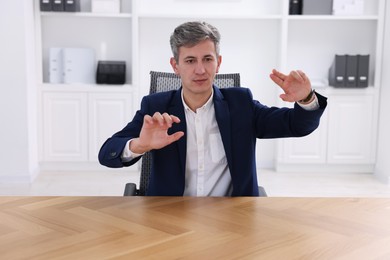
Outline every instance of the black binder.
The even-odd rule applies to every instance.
[[[357,87],[364,88],[364,87],[368,87],[369,71],[369,55],[358,55],[358,64],[357,83]]]
[[[51,11],[52,9],[52,0],[40,0],[40,11]]]
[[[52,11],[64,11],[64,0],[52,0]]]
[[[303,0],[290,0],[289,3],[289,14],[292,15],[298,15],[302,14],[303,4]]]
[[[349,88],[353,88],[357,86],[358,62],[358,56],[356,55],[347,55],[346,75],[345,78],[345,86]]]
[[[334,61],[333,62],[329,70],[329,75],[328,77],[330,86],[339,87],[345,87],[346,64],[346,55],[335,55]]]
[[[64,0],[64,11],[69,12],[76,12],[80,11],[80,0]]]

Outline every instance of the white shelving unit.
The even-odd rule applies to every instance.
[[[334,16],[330,15],[320,16],[288,16],[288,30],[285,65],[286,70],[301,68],[315,81],[326,79],[329,67],[335,54],[370,54],[369,88],[360,89],[339,89],[331,87],[313,85],[318,92],[328,97],[328,108],[321,121],[320,128],[310,135],[303,138],[279,140],[275,165],[278,171],[338,171],[373,172],[375,164],[377,135],[379,94],[380,90],[381,66],[385,1],[379,0],[375,1],[365,1],[365,14],[358,16]]]
[[[370,170],[375,162],[375,139],[377,127],[378,97],[380,87],[381,59],[385,0],[365,1],[365,14],[358,16],[309,15],[288,15],[288,0],[213,0],[207,1],[185,0],[122,0],[122,12],[116,15],[94,14],[89,10],[90,0],[82,1],[82,13],[70,13],[40,12],[37,0],[36,33],[38,41],[37,60],[38,73],[40,77],[39,90],[42,98],[41,117],[41,161],[45,163],[78,161],[96,163],[96,153],[102,142],[131,119],[140,102],[140,97],[148,93],[150,70],[171,71],[169,60],[171,56],[169,37],[175,27],[183,22],[191,20],[205,20],[216,26],[222,34],[221,51],[223,59],[221,73],[240,72],[242,85],[251,89],[255,98],[268,105],[285,105],[278,98],[279,90],[268,77],[274,67],[286,72],[292,69],[302,69],[309,75],[317,91],[329,97],[329,106],[318,130],[308,137],[297,139],[269,140],[258,140],[258,167],[275,167],[280,170],[291,169],[304,170],[326,168],[342,170],[351,165],[361,170]],[[127,60],[127,83],[123,86],[77,85],[49,84],[46,76],[49,47],[69,45],[95,48],[99,60],[102,49],[106,49],[106,59]],[[337,89],[326,86],[327,72],[335,54],[370,54],[370,87],[363,89]],[[56,114],[47,111],[57,111],[58,115],[71,110],[79,110],[79,117],[70,116],[66,121],[58,120]],[[75,138],[67,140],[69,131]],[[369,120],[360,120],[363,115]]]
[[[136,102],[137,92],[134,77],[137,70],[133,67],[137,54],[134,54],[137,46],[134,27],[133,6],[132,1],[123,0],[121,4],[121,12],[117,14],[91,13],[91,0],[81,0],[81,12],[40,12],[38,0],[35,8],[36,13],[37,57],[40,57],[37,63],[40,104],[40,160],[43,169],[56,170],[70,167],[76,170],[90,169],[97,165],[97,155],[100,147],[105,140],[116,131],[121,128],[132,118],[134,111],[133,106]],[[122,85],[80,84],[49,84],[48,70],[49,52],[50,47],[58,47],[91,48],[95,50],[96,64],[98,60],[120,60],[126,62],[126,83]]]

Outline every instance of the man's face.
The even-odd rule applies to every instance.
[[[208,95],[210,94],[215,75],[218,71],[221,63],[221,56],[217,57],[214,43],[210,40],[205,40],[192,47],[179,47],[179,55],[178,62],[173,58],[171,58],[171,64],[176,74],[181,76],[184,94],[191,95]]]

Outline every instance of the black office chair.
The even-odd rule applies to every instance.
[[[181,87],[181,81],[180,77],[173,73],[150,71],[151,78],[150,89],[149,94],[160,92],[168,91],[178,89]],[[139,190],[137,188],[135,183],[127,183],[124,192],[124,196],[144,196],[147,192],[150,175],[152,161],[152,157],[150,152],[148,152],[143,155],[142,159]],[[240,73],[233,73],[231,74],[216,74],[214,82],[219,88],[240,87]],[[259,192],[260,196],[266,197],[267,195],[263,187],[259,186]]]

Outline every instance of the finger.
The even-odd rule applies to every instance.
[[[184,132],[182,131],[178,131],[180,132],[176,132],[172,134],[169,136],[169,140],[171,143],[176,141],[180,139],[180,138],[184,136]]]
[[[172,115],[170,115],[171,118],[174,123],[180,123],[181,120],[176,116]]]
[[[273,74],[283,80],[285,80],[287,76],[287,75],[284,74],[275,69],[273,69],[272,71],[272,75]]]
[[[171,127],[172,125],[173,120],[172,120],[171,116],[167,113],[163,113],[162,115],[164,122],[169,126],[167,127]]]
[[[283,101],[288,102],[292,102],[289,96],[290,95],[284,94],[280,94],[279,96]]]
[[[275,83],[281,87],[282,87],[284,81],[280,78],[273,74],[270,74],[270,77],[274,83]]]
[[[306,74],[302,71],[301,70],[297,70],[297,71],[303,79],[305,82],[309,82],[310,81]]]
[[[304,81],[301,75],[296,71],[292,71],[291,70],[290,75],[300,82],[304,82]]]
[[[153,116],[153,120],[156,121],[161,125],[165,124],[164,123],[164,119],[162,115],[158,112],[155,112]]]
[[[144,118],[144,124],[153,124],[153,120],[151,116],[147,115],[145,115]]]

